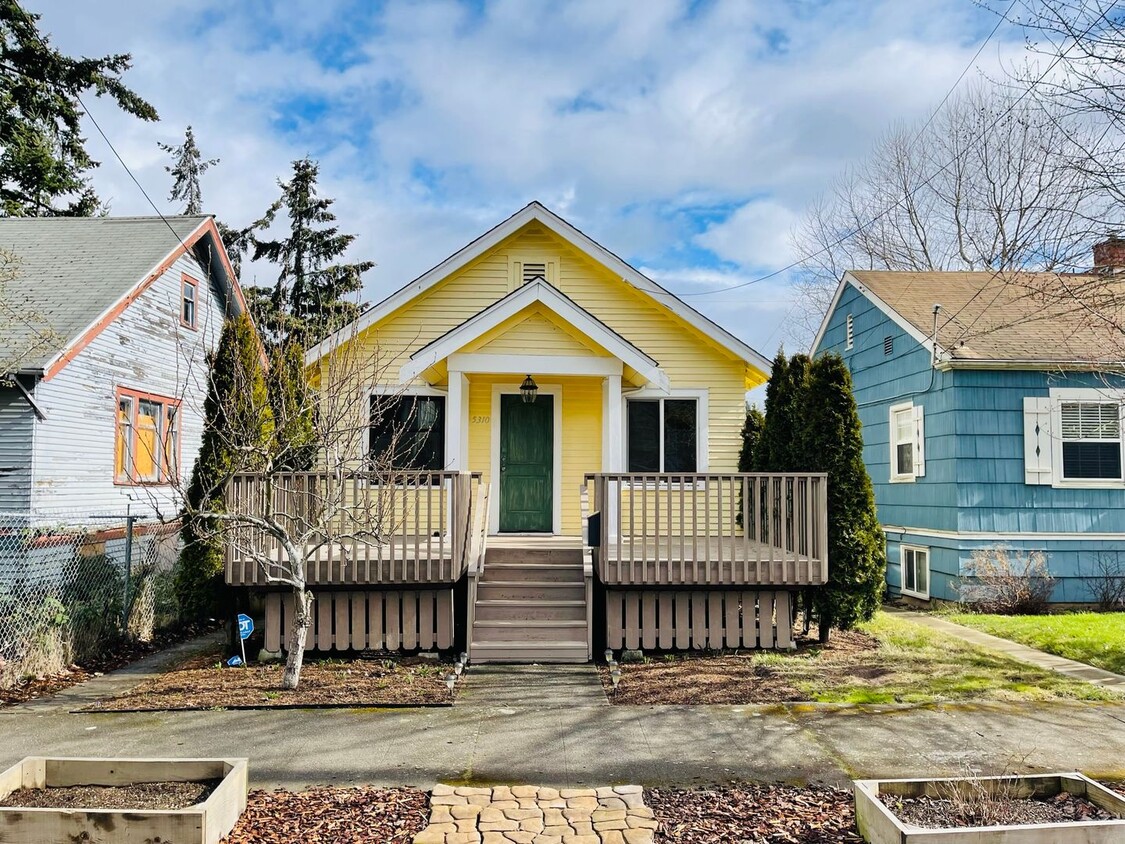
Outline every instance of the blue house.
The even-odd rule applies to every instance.
[[[1057,602],[1091,602],[1094,579],[1104,565],[1125,572],[1125,477],[1122,472],[1125,389],[1125,276],[1107,263],[1125,244],[1112,240],[1095,248],[1096,268],[1088,274],[852,271],[844,274],[813,345],[813,353],[839,352],[850,368],[863,427],[865,461],[874,486],[878,515],[887,536],[889,592],[924,599],[958,599],[958,578],[975,549],[1003,545],[1017,552],[1042,551],[1056,583],[1052,599]]]

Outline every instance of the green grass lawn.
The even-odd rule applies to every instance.
[[[1010,616],[959,613],[947,616],[951,621],[1060,656],[1090,664],[1109,671],[1125,674],[1125,613],[1076,613],[1041,616]]]
[[[795,655],[765,655],[761,657],[812,700],[823,702],[881,703],[925,703],[974,700],[1120,700],[1118,696],[1104,689],[1014,660],[996,651],[980,648],[881,611],[873,620],[859,628],[879,641],[877,649],[838,660],[826,652],[822,658],[802,659]]]

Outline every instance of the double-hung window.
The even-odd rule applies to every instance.
[[[403,395],[396,396],[372,395],[370,405],[369,456],[372,466],[384,469],[426,471],[442,471],[445,467],[445,396]]]
[[[924,599],[929,599],[929,549],[915,546],[900,545],[901,581],[901,590],[905,594]]]
[[[924,439],[923,408],[909,403],[904,403],[890,407],[889,425],[890,477],[891,482],[907,482],[924,475]]]
[[[163,484],[174,482],[179,476],[180,401],[126,389],[118,388],[115,433],[115,483],[130,485]]]
[[[627,439],[628,471],[634,473],[693,473],[698,471],[699,431],[700,418],[699,401],[694,398],[673,398],[631,399],[627,400]]]
[[[1113,401],[1063,401],[1060,406],[1062,480],[1095,480],[1122,481],[1121,403]]]
[[[198,303],[198,282],[185,274],[182,278],[181,293],[181,306],[180,319],[183,326],[192,329],[197,329]]]

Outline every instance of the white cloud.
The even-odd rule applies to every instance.
[[[797,213],[773,200],[757,200],[742,205],[728,220],[712,225],[696,238],[696,242],[712,251],[721,258],[748,267],[776,269],[791,263],[795,257],[790,243],[791,233],[800,218]]]

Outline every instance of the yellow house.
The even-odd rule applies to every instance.
[[[464,647],[475,660],[586,661],[597,647],[789,646],[790,590],[826,580],[823,475],[757,476],[737,473],[746,391],[768,380],[769,360],[539,203],[532,202],[308,351],[307,362],[323,385],[340,357],[377,361],[351,393],[371,413],[369,435],[357,464],[390,459],[396,468],[423,473],[427,481],[392,485],[393,503],[379,507],[406,515],[397,534],[369,544],[339,543],[309,575],[320,591],[312,648]],[[278,595],[267,604],[267,647],[281,646],[290,616]],[[251,565],[228,559],[228,583],[261,584]],[[355,482],[356,499],[370,495],[371,479]],[[454,585],[468,581],[467,600],[458,604]]]

